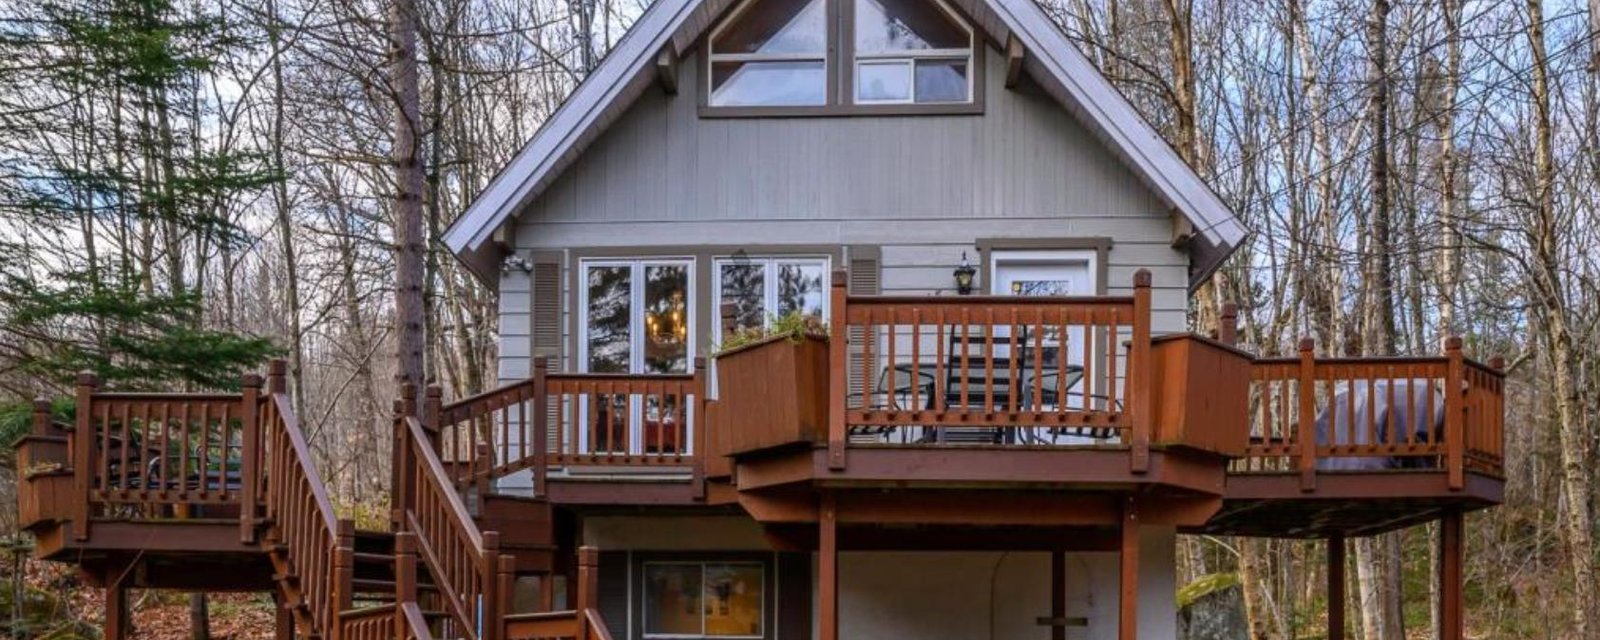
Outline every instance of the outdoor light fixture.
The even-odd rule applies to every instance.
[[[957,290],[960,295],[967,295],[972,294],[974,278],[976,270],[969,262],[966,252],[963,251],[960,264],[953,272],[956,284]]]
[[[502,264],[502,272],[509,274],[514,272],[531,273],[533,269],[532,263],[522,256],[515,254],[511,254],[505,258]]]

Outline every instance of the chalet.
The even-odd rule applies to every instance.
[[[1191,295],[1248,234],[1234,214],[1085,59],[1032,0],[656,0],[613,51],[446,233],[443,242],[500,296],[499,389],[446,403],[436,388],[409,392],[397,403],[391,528],[366,532],[336,518],[285,393],[281,364],[232,395],[115,394],[81,379],[75,425],[52,424],[45,411],[19,449],[22,515],[43,557],[77,564],[109,591],[108,637],[123,638],[126,588],[266,590],[280,602],[278,637],[528,639],[1120,639],[1177,637],[1175,536],[1196,533],[1328,540],[1329,638],[1342,638],[1345,540],[1439,521],[1444,637],[1462,639],[1463,514],[1502,501],[1502,372],[1447,341],[1438,355],[1373,359],[1327,358],[1307,341],[1292,357],[1260,357],[1237,346],[1228,312],[1215,336],[1185,333]],[[812,329],[751,341],[736,336],[809,317]]]

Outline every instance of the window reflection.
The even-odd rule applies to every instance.
[[[825,291],[824,267],[820,262],[783,264],[779,265],[778,292],[778,315],[796,312],[821,318],[823,314],[823,298]]]
[[[970,40],[965,29],[952,21],[948,15],[928,0],[857,0],[855,18],[856,48],[862,52],[879,52],[936,49],[968,48]]]
[[[766,317],[765,298],[765,264],[723,264],[720,269],[719,283],[722,304],[732,303],[735,328],[762,327]]]
[[[589,267],[587,274],[588,300],[588,370],[597,373],[623,373],[629,371],[631,356],[631,296],[632,276],[631,269],[626,266]]]
[[[689,369],[688,340],[688,268],[683,265],[650,265],[645,267],[644,354],[644,373],[687,373]]]
[[[760,637],[764,635],[765,569],[760,563],[729,563],[667,562],[645,564],[643,568],[644,634],[647,638],[668,637],[706,638],[729,637]]]

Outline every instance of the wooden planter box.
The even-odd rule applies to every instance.
[[[1154,407],[1154,444],[1186,447],[1233,457],[1244,456],[1249,440],[1249,381],[1251,357],[1243,352],[1210,339],[1192,335],[1179,335],[1157,339],[1152,350]]]
[[[72,472],[69,466],[67,439],[64,435],[26,435],[15,444],[18,487],[19,524],[24,530],[51,524],[69,517],[72,497]]]
[[[776,338],[746,346],[717,356],[716,367],[718,395],[708,438],[711,456],[734,456],[783,446],[820,441],[826,437],[828,416],[829,358],[827,338],[808,337],[796,343],[784,338]]]

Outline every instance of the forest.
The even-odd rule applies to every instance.
[[[650,0],[0,0],[0,434],[9,442],[25,431],[34,398],[51,398],[65,411],[76,374],[87,369],[117,389],[228,389],[271,357],[288,359],[291,395],[338,508],[358,519],[381,520],[388,478],[391,402],[403,382],[437,382],[454,399],[494,386],[497,299],[441,246],[441,233],[628,29]],[[1254,232],[1246,244],[1193,299],[1189,320],[1199,332],[1215,328],[1223,302],[1239,304],[1241,343],[1263,355],[1289,354],[1308,336],[1322,353],[1374,355],[1435,352],[1445,336],[1463,336],[1469,353],[1508,361],[1507,503],[1470,517],[1466,585],[1469,638],[1600,638],[1595,461],[1600,411],[1600,1],[1589,0],[1038,0],[1048,13]],[[1243,609],[1252,639],[1317,638],[1327,606],[1319,543],[1185,536],[1179,544],[1179,603],[1219,598]],[[1353,543],[1348,606],[1361,639],[1434,638],[1432,531],[1419,529]],[[98,605],[70,573],[26,559],[27,540],[16,534],[13,462],[6,447],[0,489],[4,620],[15,637],[95,637]],[[270,599],[150,593],[136,604],[146,637],[271,637]]]

